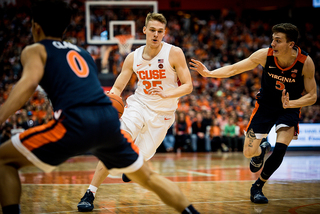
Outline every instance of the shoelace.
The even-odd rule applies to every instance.
[[[263,195],[262,190],[258,189],[257,189],[254,196],[256,198],[258,196],[264,196],[264,193]]]
[[[90,192],[91,193],[87,192],[86,193],[81,199],[81,202],[85,202],[83,201],[88,202],[92,203],[94,199],[93,194]]]

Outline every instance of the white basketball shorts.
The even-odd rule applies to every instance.
[[[167,131],[173,123],[175,119],[174,112],[157,112],[150,109],[144,104],[139,101],[135,96],[136,95],[131,95],[126,101],[126,106],[123,114],[120,120],[121,122],[121,128],[130,134],[135,143],[139,148],[140,153],[141,153],[146,161],[152,158],[156,152],[157,148],[159,147],[166,135]]]

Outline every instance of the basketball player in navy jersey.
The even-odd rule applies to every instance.
[[[175,184],[153,172],[144,164],[143,159],[130,137],[121,131],[117,111],[112,107],[111,102],[105,95],[97,77],[97,68],[90,54],[83,49],[72,44],[61,40],[63,34],[70,21],[71,13],[66,3],[62,1],[46,1],[37,2],[32,9],[32,33],[35,43],[26,47],[21,54],[21,62],[23,66],[22,77],[15,86],[5,103],[0,107],[0,120],[1,124],[11,115],[24,105],[39,84],[43,87],[52,103],[54,111],[54,119],[47,124],[32,128],[14,137],[0,146],[0,201],[3,214],[11,214],[20,213],[19,203],[21,192],[21,185],[18,173],[19,168],[33,165],[45,171],[49,172],[69,158],[89,151],[101,160],[111,174],[118,174],[125,173],[132,180],[146,188],[153,191],[168,205],[183,213],[198,213]]]
[[[296,138],[299,132],[298,127],[299,115],[301,107],[314,104],[317,100],[315,76],[315,66],[310,56],[296,45],[299,33],[298,28],[292,24],[288,23],[281,23],[272,27],[272,42],[269,48],[261,49],[255,52],[249,57],[237,63],[214,70],[210,71],[199,61],[192,59],[191,65],[191,69],[197,71],[204,77],[225,78],[253,69],[259,65],[264,66],[261,82],[261,88],[256,97],[257,101],[249,123],[247,127],[243,153],[247,158],[251,158],[250,169],[253,173],[264,167],[257,181],[251,186],[251,201],[255,203],[268,203],[268,200],[262,192],[262,188],[265,183],[281,164],[288,146],[292,139]],[[266,136],[274,125],[276,126],[277,137],[275,146],[273,152],[266,161],[263,167],[264,157],[270,150],[271,146],[266,140]]]

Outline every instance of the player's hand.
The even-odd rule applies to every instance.
[[[284,109],[289,108],[290,108],[289,101],[289,92],[286,93],[286,89],[285,88],[282,92],[282,99],[281,97],[282,101],[282,104]]]
[[[191,67],[189,68],[191,69],[198,72],[200,74],[204,77],[208,77],[210,76],[210,72],[206,67],[204,64],[199,61],[194,59],[191,59],[191,63],[190,61],[189,63]]]
[[[153,87],[149,89],[148,92],[150,95],[157,95],[163,98],[166,98],[167,96],[165,92],[164,92],[162,88],[158,87]]]
[[[114,92],[108,91],[103,92],[107,95],[110,94],[114,94]]]
[[[120,98],[121,96],[115,93],[113,92],[115,91],[107,91],[103,92],[106,93],[104,94],[108,96],[108,94],[115,94],[119,96]]]

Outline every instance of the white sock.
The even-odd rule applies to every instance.
[[[91,189],[89,190],[93,193],[94,197],[98,188],[92,185],[90,185],[88,189]]]

